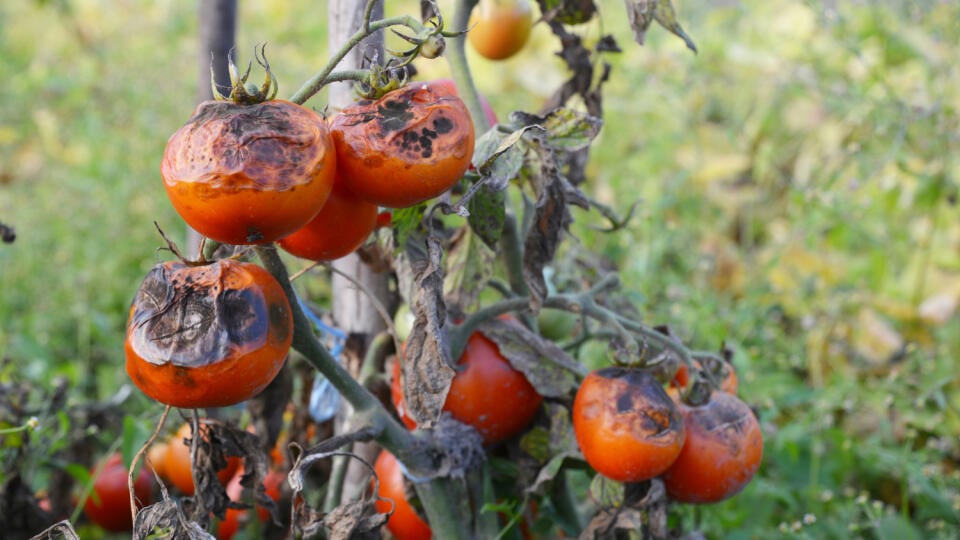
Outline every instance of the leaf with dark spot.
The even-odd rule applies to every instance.
[[[546,184],[535,206],[535,213],[529,230],[524,241],[523,264],[523,277],[530,290],[530,306],[534,314],[538,312],[548,291],[542,269],[553,259],[562,234],[567,228],[572,220],[567,207],[561,183],[553,181]],[[555,174],[555,165],[542,167],[551,168]]]
[[[488,280],[493,274],[496,253],[487,246],[471,228],[463,227],[456,234],[452,240],[446,259],[447,265],[447,278],[444,282],[444,290],[445,302],[450,308],[460,312],[469,311],[475,304],[481,291],[485,286]]]
[[[505,207],[506,197],[504,191],[497,191],[485,182],[476,192],[468,202],[467,207],[469,212],[468,223],[474,232],[490,249],[495,250],[502,234],[506,213]]]
[[[406,343],[405,360],[402,364],[403,376],[403,395],[410,414],[420,427],[429,428],[439,416],[455,373],[451,366],[450,352],[445,329],[446,319],[446,308],[443,296],[443,284],[444,278],[441,262],[442,251],[439,239],[429,234],[423,240],[426,244],[426,257],[421,257],[407,249],[413,277],[410,304],[415,318],[411,333]]]
[[[484,335],[496,343],[500,352],[516,370],[521,371],[537,392],[545,397],[561,398],[570,396],[577,387],[579,377],[585,375],[584,368],[560,347],[517,323],[497,319],[493,319],[483,323],[478,330]]]

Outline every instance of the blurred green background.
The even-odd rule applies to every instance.
[[[718,506],[679,509],[675,518],[713,538],[957,538],[960,534],[960,218],[957,206],[960,91],[960,5],[953,0],[825,2],[793,0],[735,0],[677,3],[680,20],[701,50],[696,56],[659,27],[651,28],[644,48],[633,43],[619,0],[601,1],[604,19],[575,29],[589,40],[612,32],[625,52],[605,58],[615,66],[605,95],[606,124],[594,151],[586,190],[622,211],[639,196],[639,211],[628,231],[606,236],[589,229],[597,217],[576,213],[575,239],[620,266],[625,287],[651,323],[669,323],[696,348],[717,348],[724,339],[735,346],[742,398],[758,408],[766,435],[766,457],[759,476],[742,494]],[[0,222],[16,227],[17,242],[0,246],[0,356],[10,360],[0,377],[18,376],[42,386],[63,375],[75,385],[72,401],[104,399],[123,385],[123,331],[130,300],[145,272],[166,255],[152,222],[177,237],[183,226],[165,197],[158,173],[165,139],[189,117],[196,90],[196,6],[191,1],[6,1],[0,7]],[[283,95],[289,95],[326,60],[325,3],[299,2],[240,2],[238,52],[246,60],[254,44],[265,42]],[[565,75],[552,53],[559,47],[547,28],[539,24],[526,51],[500,64],[470,56],[478,84],[502,117],[514,109],[536,110]],[[444,61],[418,62],[424,77],[447,75]],[[416,3],[388,1],[388,13],[416,12]]]

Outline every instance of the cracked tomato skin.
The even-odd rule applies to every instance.
[[[177,407],[190,408],[229,406],[249,399],[264,389],[278,374],[290,348],[293,335],[292,311],[282,288],[268,271],[255,264],[226,259],[199,266],[193,266],[177,261],[159,264],[150,271],[141,285],[131,307],[125,344],[127,372],[131,379],[145,394],[159,402]]]
[[[759,423],[749,406],[732,394],[720,391],[713,393],[709,401],[700,407],[679,403],[679,409],[684,419],[687,435],[682,451],[677,459],[662,477],[668,494],[674,500],[685,503],[702,504],[720,502],[737,494],[750,482],[760,465],[763,453],[763,438]]]
[[[363,244],[377,225],[378,217],[378,206],[356,196],[344,187],[344,182],[338,179],[329,198],[318,215],[302,228],[278,242],[279,246],[289,253],[301,258],[317,261],[329,261],[341,258],[353,252]]]
[[[466,107],[454,90],[445,85],[434,85],[427,83],[411,83],[405,87],[388,93],[376,101],[362,101],[346,108],[332,119],[331,128],[337,155],[338,176],[346,180],[347,188],[362,199],[387,208],[405,208],[440,195],[455,185],[470,165],[474,147],[474,126]]]
[[[639,482],[658,476],[670,467],[680,453],[685,437],[683,421],[673,401],[650,373],[641,369],[610,367],[591,372],[582,382],[574,401],[572,421],[577,442],[588,464],[605,477],[622,482]]]
[[[160,167],[165,189],[175,209],[188,224],[202,234],[223,243],[248,245],[269,243],[294,232],[310,221],[320,210],[331,192],[336,170],[336,156],[326,121],[316,112],[288,101],[274,100],[252,105],[242,105],[227,101],[207,101],[198,105],[189,121],[169,138]]]

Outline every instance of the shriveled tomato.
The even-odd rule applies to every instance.
[[[586,460],[596,471],[610,479],[623,482],[640,482],[657,476],[665,471],[679,455],[684,442],[683,421],[674,403],[657,380],[647,370],[621,367],[608,367],[591,372],[582,382],[574,400],[572,421],[577,442]]]
[[[378,100],[360,102],[346,108],[332,119],[331,127],[337,155],[337,169],[347,188],[358,196],[372,203],[391,208],[404,208],[437,196],[451,188],[465,172],[471,161],[474,145],[474,130],[473,123],[465,105],[455,92],[441,85],[413,83],[405,87],[388,93]]]
[[[479,100],[487,122],[491,126],[497,125],[498,121],[496,114],[488,100],[483,95],[479,95]],[[443,86],[460,96],[459,91],[455,83],[452,79],[437,79],[427,82],[426,84]]]
[[[248,510],[229,508],[226,512],[225,518],[217,525],[217,540],[230,540],[239,530],[249,522]],[[278,470],[272,468],[264,479],[265,494],[277,503],[281,499],[282,486],[286,479],[286,475]],[[244,472],[240,470],[232,478],[226,488],[227,494],[230,500],[236,502],[241,502],[243,487],[240,483]],[[257,505],[257,517],[260,523],[264,523],[271,519],[270,512],[264,507]]]
[[[701,406],[692,406],[680,402],[679,408],[684,420],[686,431],[686,440],[679,456],[663,476],[667,492],[672,499],[686,503],[715,503],[726,499],[740,492],[754,476],[762,460],[763,450],[763,438],[757,419],[749,407],[735,396],[724,392],[714,392],[707,403]]]
[[[533,22],[533,14],[528,0],[480,0],[472,12],[469,23],[468,41],[479,54],[491,60],[501,60],[509,58],[521,50],[529,38]]]
[[[196,267],[177,261],[159,264],[150,271],[141,285],[131,307],[126,340],[126,369],[132,381],[148,396],[162,403],[185,408],[229,406],[251,398],[265,388],[279,372],[289,350],[293,336],[292,313],[283,289],[267,271],[254,264],[225,259]]]
[[[379,455],[373,468],[379,480],[379,497],[391,500],[376,500],[375,505],[377,512],[382,513],[393,511],[387,522],[386,527],[397,540],[429,540],[432,536],[432,532],[428,525],[416,512],[406,498],[403,475],[399,463],[393,455],[383,449]]]
[[[494,342],[479,332],[475,332],[468,339],[467,345],[458,362],[460,369],[454,377],[443,408],[458,420],[475,428],[482,435],[485,445],[494,444],[520,433],[532,420],[538,411],[543,398],[520,371],[514,369]],[[402,421],[412,430],[416,425],[416,421],[407,415],[401,389],[399,363],[395,363],[393,380],[391,388],[395,406]]]
[[[191,438],[191,428],[189,424],[184,424],[169,441],[163,468],[167,479],[183,494],[189,496],[193,495],[195,491],[194,481],[192,475],[190,448],[183,440]],[[217,472],[217,477],[222,485],[226,485],[235,474],[241,465],[241,458],[234,456],[229,456],[225,467]],[[206,437],[205,433],[208,428],[200,423],[201,437]]]
[[[336,158],[328,127],[324,119],[312,110],[287,101],[273,100],[255,104],[242,104],[219,100],[200,103],[186,124],[171,136],[165,148],[161,169],[165,188],[174,207],[188,224],[205,236],[230,244],[260,244],[270,242],[292,233],[307,224],[321,209],[332,189],[336,167]]]
[[[363,244],[377,224],[377,206],[358,197],[344,187],[344,180],[338,179],[330,196],[318,215],[301,229],[279,241],[279,246],[295,256],[316,261],[327,261],[340,258],[354,251]]]
[[[115,453],[106,458],[99,473],[94,479],[93,490],[84,505],[84,512],[91,521],[107,531],[120,532],[132,530],[132,520],[127,480],[128,472],[119,453]],[[141,468],[134,481],[134,494],[139,506],[149,505],[152,501],[152,476],[145,468]],[[96,466],[90,471],[91,475],[96,475]]]

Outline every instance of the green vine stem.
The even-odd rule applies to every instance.
[[[619,278],[614,274],[608,274],[590,289],[580,293],[570,293],[556,294],[545,299],[543,303],[544,308],[559,309],[583,314],[611,327],[616,335],[626,344],[636,344],[636,334],[661,348],[671,350],[688,366],[693,366],[693,353],[680,343],[641,323],[622,316],[596,303],[595,297],[619,286]],[[459,358],[465,348],[468,337],[484,322],[506,313],[521,312],[527,309],[531,298],[524,296],[517,296],[485,306],[467,317],[461,324],[452,327],[448,336],[452,358]]]
[[[482,134],[490,128],[480,103],[479,96],[473,81],[466,57],[466,34],[461,34],[447,38],[447,48],[445,54],[451,73],[460,96],[466,105],[472,117],[476,134]],[[470,15],[473,8],[477,4],[477,0],[459,0],[454,7],[454,15],[452,19],[452,28],[459,33],[468,29]]]
[[[263,265],[278,281],[286,293],[293,313],[294,327],[293,348],[302,354],[321,374],[327,378],[346,400],[350,402],[358,415],[366,415],[370,417],[373,427],[382,430],[377,438],[379,443],[395,454],[404,449],[411,448],[415,442],[414,437],[406,428],[393,419],[382,406],[379,400],[354,379],[330,354],[328,350],[317,340],[311,328],[311,324],[301,309],[290,282],[287,270],[275,247],[271,246],[258,246],[254,248]]]
[[[335,80],[330,78],[335,68],[346,55],[364,39],[375,32],[395,26],[404,26],[416,32],[422,31],[424,27],[416,18],[408,15],[386,18],[375,21],[370,21],[370,7],[374,2],[370,1],[366,10],[364,27],[357,31],[345,42],[341,46],[322,69],[302,85],[300,89],[290,98],[291,102],[302,105],[321,90],[327,84]],[[337,77],[345,77],[336,80],[358,80],[353,77],[346,76],[352,72],[343,72]]]

